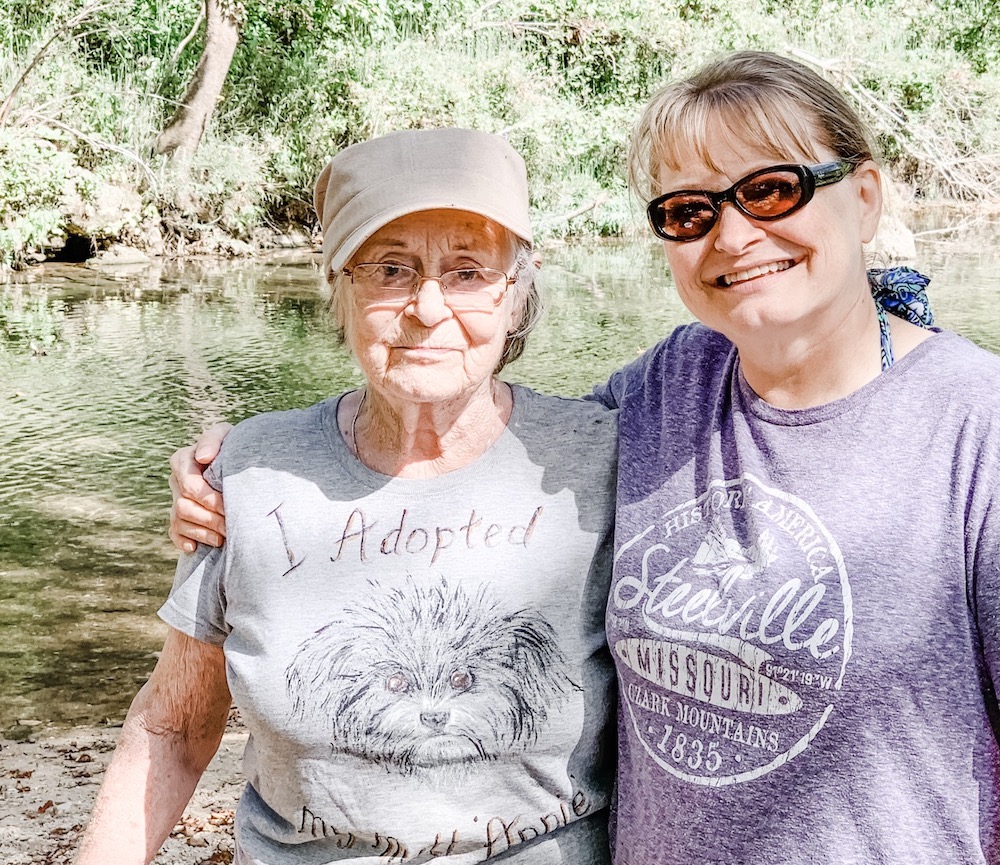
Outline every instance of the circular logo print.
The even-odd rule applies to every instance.
[[[674,509],[621,545],[618,553],[609,616],[609,638],[618,663],[625,706],[639,738],[651,758],[668,772],[694,784],[721,785],[751,780],[777,768],[808,747],[830,715],[850,658],[853,627],[850,588],[839,547],[805,502],[767,486],[748,474],[733,480],[714,482],[703,495]]]

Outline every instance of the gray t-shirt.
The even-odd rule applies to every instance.
[[[762,401],[744,382],[732,343],[699,325],[684,327],[613,378],[597,396],[620,409],[620,461],[614,577],[607,612],[608,641],[618,669],[620,772],[614,848],[616,865],[832,865],[1000,863],[1000,755],[990,720],[997,715],[993,689],[1000,663],[1000,360],[950,332],[935,334],[861,390],[839,401],[807,410],[780,410]]]
[[[248,783],[236,816],[237,861],[265,865],[340,862],[424,862],[441,857],[450,862],[608,863],[607,812],[614,762],[613,668],[605,642],[603,612],[610,581],[617,415],[594,403],[548,397],[517,387],[509,427],[492,448],[472,465],[430,480],[392,478],[371,471],[350,454],[337,428],[335,398],[305,410],[259,415],[236,426],[208,477],[226,496],[228,538],[224,547],[181,558],[171,596],[159,613],[167,623],[192,637],[224,646],[230,688],[251,735],[243,763]]]

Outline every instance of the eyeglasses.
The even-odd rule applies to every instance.
[[[392,263],[361,263],[342,271],[356,287],[360,297],[365,303],[403,307],[415,300],[424,282],[430,280],[438,283],[445,302],[453,311],[474,310],[489,310],[499,305],[508,287],[516,281],[516,276],[508,276],[505,272],[490,268],[462,268],[448,271],[438,276],[426,276],[409,266]]]
[[[725,191],[685,190],[671,192],[649,201],[647,214],[654,233],[662,239],[679,242],[696,240],[708,234],[720,217],[722,203],[729,202],[751,219],[766,221],[776,220],[790,215],[805,206],[812,198],[817,188],[839,182],[854,169],[854,165],[844,161],[833,161],[811,166],[792,164],[779,165],[758,170],[739,180]]]

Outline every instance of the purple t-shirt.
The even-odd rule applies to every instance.
[[[746,385],[732,343],[699,325],[684,326],[597,391],[599,400],[621,407],[615,570],[605,623],[620,680],[620,773],[616,827],[616,865],[846,865],[850,863],[1000,863],[1000,752],[991,722],[997,707],[992,685],[1000,670],[1000,359],[952,333],[937,333],[859,391],[834,403],[803,410],[780,410],[764,402]]]

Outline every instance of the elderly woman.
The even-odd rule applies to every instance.
[[[881,210],[880,174],[864,124],[839,92],[804,66],[769,53],[747,52],[725,57],[655,95],[638,125],[631,156],[632,179],[647,199],[650,224],[662,240],[679,294],[700,323],[682,327],[596,391],[596,398],[621,411],[615,566],[605,623],[619,678],[619,762],[614,857],[618,865],[1000,863],[1000,750],[994,730],[999,714],[994,684],[1000,669],[1000,360],[952,333],[931,329],[920,277],[911,272],[867,273],[863,246],[874,234]],[[197,473],[182,459],[184,490],[198,489]],[[184,514],[198,514],[198,505],[180,502]]]
[[[231,693],[251,734],[244,760],[247,783],[236,816],[236,862],[258,865],[380,861],[607,863],[606,826],[614,749],[605,741],[613,708],[613,671],[604,638],[603,605],[609,589],[616,416],[597,404],[551,398],[500,382],[494,373],[519,354],[538,309],[524,164],[500,138],[463,129],[401,132],[348,148],[331,160],[315,186],[333,314],[365,377],[365,386],[306,409],[256,416],[234,428],[208,478],[227,497],[228,539],[224,546],[181,559],[171,596],[159,613],[171,629],[153,674],[132,705],[79,858],[79,865],[148,863],[177,819],[223,734]]]

